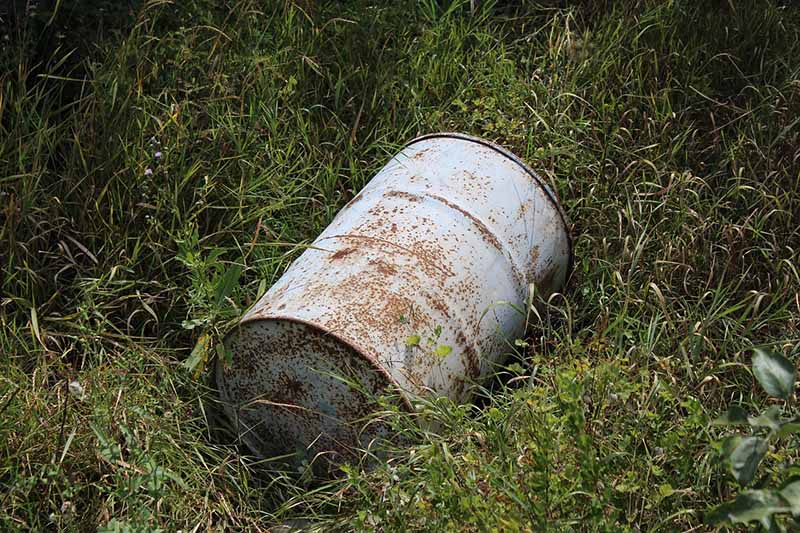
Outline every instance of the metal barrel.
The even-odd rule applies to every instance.
[[[363,420],[375,409],[374,396],[398,388],[408,408],[413,397],[433,393],[462,403],[470,398],[471,385],[480,381],[511,350],[507,342],[524,334],[526,319],[523,309],[530,289],[544,296],[562,288],[571,265],[572,249],[566,218],[551,188],[518,158],[492,142],[460,134],[443,133],[423,136],[411,141],[341,210],[327,228],[241,320],[224,342],[232,360],[218,369],[217,380],[227,415],[234,420],[243,441],[258,455],[267,456],[298,452],[309,460],[319,453],[334,464],[351,457],[351,452],[386,432],[379,424],[363,427]]]

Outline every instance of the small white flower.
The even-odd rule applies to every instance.
[[[156,151],[154,155],[155,159],[157,160],[161,159],[162,155],[162,152],[160,151]]]
[[[150,177],[148,176],[152,176],[153,172],[154,171],[150,168],[148,168],[144,171],[144,175]]]
[[[68,385],[68,389],[71,395],[79,400],[83,399],[84,395],[84,390],[81,384],[76,380],[72,380]]]

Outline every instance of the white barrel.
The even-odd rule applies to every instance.
[[[404,399],[433,392],[461,403],[469,399],[471,385],[480,381],[509,350],[508,342],[523,335],[526,318],[522,312],[530,286],[544,296],[562,288],[571,265],[571,243],[566,220],[552,189],[517,157],[491,142],[461,134],[443,133],[416,138],[397,155],[341,211],[317,239],[247,313],[225,340],[233,362],[218,369],[217,380],[227,413],[250,448],[262,457],[297,452],[308,459],[320,453],[336,464],[383,431],[379,426],[363,427],[363,418],[376,408],[372,398],[389,389],[400,390]]]

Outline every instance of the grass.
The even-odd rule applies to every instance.
[[[266,530],[278,524],[341,530],[703,530],[706,511],[739,491],[715,453],[720,432],[708,425],[730,402],[763,407],[767,399],[754,384],[749,365],[752,346],[770,347],[796,360],[800,337],[800,10],[775,2],[483,2],[473,14],[467,1],[311,2],[209,0],[12,4],[0,24],[0,360],[0,528],[27,530]],[[472,406],[432,400],[421,407],[421,416],[437,420],[438,432],[418,430],[409,416],[392,417],[412,443],[370,472],[353,464],[338,481],[323,483],[248,456],[214,420],[215,396],[201,360],[195,373],[183,364],[202,335],[214,342],[407,139],[440,130],[460,131],[499,141],[553,181],[574,224],[576,269],[564,293],[547,304],[511,360]],[[771,450],[758,485],[780,480],[781,466],[797,457],[793,436],[784,448]],[[227,288],[226,273],[239,267],[239,283]]]

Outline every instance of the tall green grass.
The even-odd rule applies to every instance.
[[[0,473],[0,526],[4,529],[215,530],[305,527],[394,530],[685,530],[702,526],[706,510],[738,490],[719,462],[709,422],[732,401],[763,406],[767,399],[754,386],[748,363],[752,346],[768,346],[796,360],[800,320],[800,13],[794,5],[769,2],[480,2],[474,13],[469,2],[308,2],[204,1],[84,2],[11,3],[0,25]],[[452,129],[489,138],[510,148],[554,183],[574,225],[576,269],[563,294],[532,315],[531,335],[516,344],[510,366],[500,370],[474,407],[432,401],[421,409],[441,427],[435,434],[418,429],[408,417],[394,417],[412,443],[375,471],[353,466],[329,484],[249,456],[215,420],[215,397],[202,363],[196,375],[182,366],[201,334],[215,341],[403,143],[419,133]],[[796,455],[792,442],[768,455],[763,484]],[[222,278],[233,267],[242,267],[239,286],[219,297]]]

